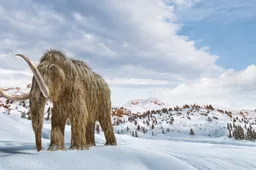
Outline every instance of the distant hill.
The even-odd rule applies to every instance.
[[[164,108],[168,108],[171,106],[167,104],[166,104],[159,100],[155,98],[150,98],[146,99],[135,99],[131,100],[124,105],[123,104],[123,108],[124,108],[131,111],[133,113],[141,112],[145,112],[149,110],[160,110]]]
[[[170,105],[166,104],[155,98],[150,98],[146,99],[137,99],[131,100],[121,107],[112,109],[112,122],[116,133],[137,136],[141,138],[149,138],[159,136],[178,138],[190,136],[192,130],[195,135],[208,138],[211,137],[228,137],[238,139],[256,140],[256,110],[246,110],[232,111],[215,108],[210,105],[201,106],[197,104],[172,107]],[[6,99],[0,96],[0,114],[19,115],[21,118],[30,119],[29,106],[29,101],[17,102]],[[30,86],[25,87],[27,88],[22,89],[18,87],[3,89],[10,94],[21,94],[30,90]],[[51,111],[52,103],[48,102],[45,106],[45,121],[50,123],[51,119]],[[66,122],[69,126],[69,121]]]

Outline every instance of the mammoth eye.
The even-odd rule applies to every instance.
[[[54,70],[54,65],[52,65],[48,68],[51,70]]]

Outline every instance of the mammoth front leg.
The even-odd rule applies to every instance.
[[[89,145],[88,147],[86,140],[87,132],[86,126],[87,126],[87,111],[88,110],[84,111],[84,108],[80,108],[81,110],[72,114],[71,117],[71,144],[70,149],[72,149],[83,150],[88,149]]]
[[[63,150],[65,149],[64,140],[65,126],[67,118],[67,114],[64,112],[60,110],[53,108],[52,111],[52,122],[51,137],[51,141],[50,145],[48,149],[48,151]]]
[[[91,146],[96,146],[95,141],[95,135],[94,137],[95,131],[95,122],[88,122],[87,126],[86,127],[86,140],[88,145]]]

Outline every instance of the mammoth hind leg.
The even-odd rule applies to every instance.
[[[94,137],[95,131],[95,122],[88,122],[88,123],[86,127],[86,135],[85,133],[86,137],[86,141],[88,146],[96,146],[95,141],[95,135]]]
[[[49,145],[48,151],[63,150],[65,150],[64,140],[65,126],[67,118],[66,114],[55,112],[53,108],[52,121],[51,138],[50,147]]]
[[[104,131],[104,133],[106,141],[105,145],[117,145],[116,137],[115,137],[112,123],[110,115],[107,117],[109,118],[101,117],[99,121],[103,131]]]

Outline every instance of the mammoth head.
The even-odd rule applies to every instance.
[[[27,63],[31,69],[33,73],[35,79],[39,87],[41,93],[46,99],[49,98],[54,100],[55,98],[55,101],[58,96],[59,98],[60,90],[62,87],[65,80],[65,74],[62,68],[57,64],[51,60],[47,59],[41,61],[37,68],[35,66],[27,56],[20,54],[16,54],[16,56],[22,57]],[[18,101],[25,100],[29,99],[30,95],[30,93],[29,93],[22,95],[10,95],[5,92],[0,88],[0,94],[5,97],[9,99]],[[47,58],[47,55],[46,57],[44,56],[43,58]]]

